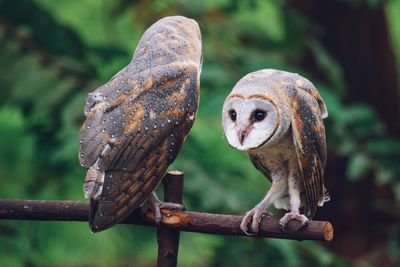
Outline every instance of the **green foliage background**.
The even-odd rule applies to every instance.
[[[171,168],[186,171],[184,202],[189,210],[236,214],[242,214],[256,204],[270,185],[251,165],[244,155],[229,148],[223,137],[220,116],[223,101],[236,82],[249,72],[264,68],[276,68],[299,73],[315,82],[327,104],[329,112],[327,126],[329,151],[346,160],[347,181],[356,183],[372,172],[376,183],[388,184],[397,198],[397,207],[400,200],[400,140],[398,136],[390,136],[374,109],[366,103],[346,104],[344,100],[347,88],[340,65],[317,40],[308,35],[313,23],[291,9],[287,9],[284,2],[255,0],[247,1],[212,0],[200,1],[129,1],[125,0],[111,1],[86,0],[82,1],[58,0],[11,1],[0,0],[0,198],[7,198],[83,200],[82,183],[85,171],[79,164],[77,157],[79,146],[79,128],[83,120],[83,107],[87,93],[106,81],[129,62],[136,45],[145,29],[162,16],[178,14],[196,18],[202,30],[204,60],[201,81],[201,104],[196,122],[178,158]],[[0,266],[155,266],[157,251],[154,229],[119,225],[99,234],[91,234],[86,224],[73,222],[62,223],[52,222],[0,221]],[[216,236],[188,233],[182,233],[179,255],[180,266],[368,266],[368,262],[345,259],[320,243]],[[395,52],[400,60],[400,1],[386,1],[385,6]],[[313,52],[321,71],[328,77],[325,82],[314,79],[309,70],[301,68],[300,63],[307,49]],[[384,248],[393,262],[400,258],[400,227],[393,224],[393,237]],[[367,1],[372,8],[380,1]],[[356,4],[363,1],[350,1]]]

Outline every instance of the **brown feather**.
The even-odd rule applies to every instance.
[[[292,123],[293,138],[301,172],[300,177],[302,178],[306,201],[304,206],[307,217],[313,217],[319,202],[324,196],[323,175],[326,162],[326,153],[325,132],[321,112],[312,107],[318,106],[317,100],[308,91],[298,90],[296,95],[292,96],[292,102],[293,114],[291,119]]]
[[[251,162],[255,168],[259,171],[271,182],[272,182],[271,172],[270,171],[263,163],[262,159],[261,159],[256,155],[258,154],[250,154],[249,157]]]
[[[201,65],[201,48],[200,33],[196,22],[182,17],[169,17],[159,21],[149,28],[143,36],[129,65],[119,72],[107,83],[89,95],[85,109],[87,118],[81,129],[80,163],[87,168],[95,166],[97,171],[105,173],[102,193],[96,199],[91,201],[90,226],[94,233],[110,227],[124,219],[145,201],[163,177],[169,165],[174,161],[185,138],[192,126],[198,105],[199,89],[199,77]]]

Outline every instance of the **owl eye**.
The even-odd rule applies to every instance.
[[[262,110],[257,110],[259,109],[255,110],[254,114],[254,118],[256,121],[260,121],[264,120],[264,119],[266,116],[266,112]]]
[[[230,117],[232,121],[236,121],[237,115],[235,110],[230,110],[229,113]]]

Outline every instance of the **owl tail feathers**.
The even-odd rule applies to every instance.
[[[104,190],[98,198],[90,197],[89,216],[89,226],[92,232],[95,233],[105,230],[119,223],[125,219],[142,204],[154,188],[146,184],[146,188],[151,191],[147,194],[142,187],[143,183],[134,172],[118,171],[108,170],[106,173],[106,177],[104,181]]]
[[[104,217],[99,215],[99,201],[92,198],[90,198],[89,217],[89,227],[92,233],[96,233],[104,230],[114,225],[115,224],[110,224],[109,220],[106,220],[106,218],[101,218]]]
[[[102,230],[98,230],[99,228],[94,222],[95,217],[98,209],[98,203],[99,201],[92,198],[90,198],[89,212],[89,216],[88,220],[89,222],[89,226],[93,234],[97,232]]]
[[[87,172],[87,174],[85,178],[83,186],[83,190],[85,195],[85,198],[92,198],[96,199],[97,198],[101,195],[103,187],[105,173],[104,171],[100,171],[93,167],[90,167]]]
[[[107,229],[113,226],[122,220],[121,219],[114,216],[110,216],[103,211],[114,207],[111,207],[112,203],[111,201],[106,201],[98,200],[91,198],[90,197],[89,218],[89,226],[93,234]]]

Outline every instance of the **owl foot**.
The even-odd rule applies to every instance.
[[[258,206],[258,205],[246,213],[241,222],[240,227],[241,229],[245,234],[250,236],[257,235],[259,230],[259,225],[262,219],[263,218],[268,215],[269,217],[272,214],[267,211],[266,211],[264,206]],[[251,221],[251,233],[248,232],[248,225]]]
[[[296,220],[300,222],[300,225],[297,230],[299,230],[307,226],[309,222],[308,218],[303,214],[301,214],[290,212],[291,213],[286,213],[280,220],[279,222],[281,231],[283,232],[286,230],[286,226],[290,220]]]
[[[164,202],[158,199],[158,198],[153,192],[148,199],[143,210],[145,212],[149,211],[147,210],[152,210],[154,213],[154,219],[157,224],[159,224],[160,223],[162,218],[161,209],[165,208],[179,211],[183,211],[185,209],[184,205],[176,203],[168,202]]]

